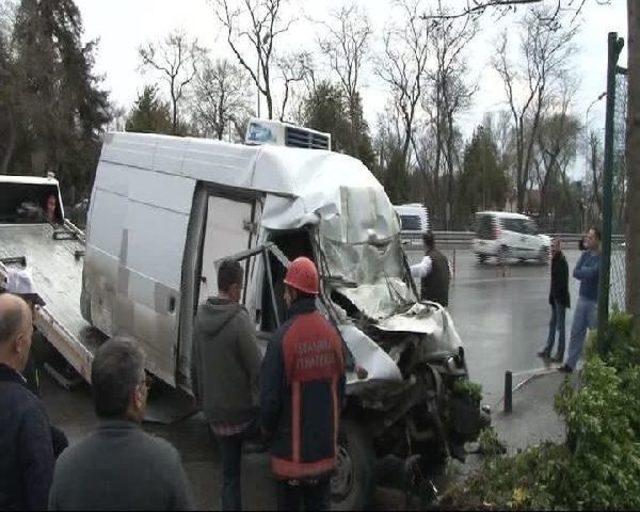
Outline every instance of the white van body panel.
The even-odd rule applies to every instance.
[[[245,146],[212,140],[175,137],[151,134],[111,133],[106,136],[98,166],[89,213],[83,287],[90,300],[91,323],[109,335],[124,334],[137,338],[146,352],[148,369],[172,386],[188,382],[193,313],[198,304],[217,289],[212,261],[268,241],[269,232],[316,226],[332,271],[366,285],[376,298],[375,302],[357,293],[351,297],[352,288],[334,288],[352,299],[361,310],[372,310],[379,321],[389,316],[389,302],[379,301],[375,289],[387,294],[390,285],[374,262],[385,255],[375,248],[376,241],[391,241],[388,251],[399,247],[400,223],[381,184],[358,159],[327,151],[272,146]],[[260,305],[265,271],[262,258],[252,258],[248,265],[245,303],[253,319]],[[428,319],[438,313],[423,305],[412,312],[410,320],[417,332],[432,333]],[[396,377],[400,374],[390,367],[387,353],[380,351],[380,367],[369,361],[370,379]],[[447,346],[462,345],[455,330],[447,330]],[[198,291],[196,298],[184,293],[186,289]],[[209,232],[216,234],[214,243],[207,242]],[[192,282],[196,274],[207,286]],[[347,344],[356,343],[355,337],[346,337]],[[402,282],[394,282],[394,288],[404,286]],[[360,352],[354,344],[352,352]]]

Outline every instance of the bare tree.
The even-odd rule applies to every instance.
[[[566,75],[562,79],[562,92],[558,97],[549,99],[547,107],[540,120],[534,147],[533,161],[535,172],[535,179],[540,196],[539,214],[544,217],[548,210],[553,207],[550,196],[554,185],[560,182],[564,184],[568,182],[566,172],[568,167],[575,159],[577,151],[578,135],[581,129],[579,121],[570,112],[570,108],[577,89],[576,83]]]
[[[603,142],[597,131],[590,130],[587,141],[587,159],[591,190],[590,197],[590,204],[597,206],[594,217],[601,218],[602,210],[602,196],[601,192],[602,184],[603,158]]]
[[[546,2],[553,7],[545,21],[554,22],[558,15],[570,12],[574,20],[578,17],[588,0],[487,0],[483,1],[479,0],[467,0],[466,4],[463,8],[456,12],[450,12],[443,15],[425,14],[422,18],[427,19],[437,17],[451,19],[472,16],[479,16],[488,11],[492,12],[496,12],[498,16],[503,16],[509,13],[515,12],[519,6],[526,6],[532,4],[541,4]],[[598,5],[606,5],[610,3],[610,0],[594,0]]]
[[[205,136],[212,135],[221,140],[230,130],[236,120],[240,120],[247,116],[250,110],[247,94],[250,82],[243,69],[224,59],[218,59],[214,62],[207,58],[198,72],[194,85],[192,106],[195,124],[202,130]]]
[[[311,55],[307,52],[299,52],[297,53],[289,53],[277,59],[278,66],[281,72],[283,81],[284,88],[280,113],[279,119],[282,121],[286,118],[287,105],[293,93],[293,88],[295,84],[304,82],[309,76],[313,74],[313,67]]]
[[[179,115],[179,105],[185,98],[186,91],[196,76],[198,64],[203,54],[203,50],[199,47],[196,40],[191,40],[183,31],[176,31],[169,34],[164,40],[157,42],[150,42],[138,49],[143,68],[151,69],[159,73],[162,78],[168,85],[172,111],[172,131],[175,135],[178,131]]]
[[[498,43],[497,54],[493,60],[494,67],[502,79],[508,104],[511,111],[516,150],[515,174],[517,203],[518,210],[524,210],[526,193],[530,183],[530,175],[535,143],[542,113],[557,83],[567,70],[567,64],[576,50],[572,43],[578,27],[574,25],[563,26],[558,22],[552,25],[547,22],[552,15],[547,8],[536,8],[527,12],[522,20],[523,32],[520,43],[523,65],[515,66],[508,57],[509,43],[507,33],[503,33]]]
[[[331,21],[323,23],[326,33],[319,41],[319,46],[322,54],[326,56],[331,70],[336,75],[345,95],[349,108],[349,114],[351,122],[350,133],[352,152],[360,143],[359,137],[362,132],[360,110],[360,102],[359,89],[362,67],[368,54],[369,46],[372,30],[367,14],[354,3],[350,3],[343,6],[338,10],[331,13]]]
[[[442,17],[451,11],[443,5],[443,0],[439,0],[433,12],[442,16],[430,19],[428,40],[431,54],[435,56],[435,67],[429,74],[431,89],[431,93],[424,103],[430,116],[435,137],[435,162],[433,168],[433,187],[438,190],[439,173],[444,159],[447,178],[446,191],[441,206],[446,207],[442,214],[448,230],[454,194],[454,170],[457,159],[455,144],[459,138],[455,125],[455,120],[458,115],[469,107],[471,98],[478,88],[474,85],[467,85],[468,68],[464,54],[465,50],[477,34],[478,27],[475,18],[469,16],[462,18],[448,18]]]
[[[272,66],[275,64],[274,45],[279,36],[288,31],[294,19],[285,19],[282,10],[286,0],[244,0],[233,3],[238,5],[232,6],[232,0],[214,0],[215,10],[216,15],[226,31],[227,41],[241,66],[246,70],[257,88],[260,95],[264,96],[267,106],[268,119],[274,118],[273,72]],[[245,45],[249,46],[254,55],[250,57],[243,49]],[[250,58],[257,59],[256,68]]]
[[[398,4],[402,11],[402,19],[398,26],[392,27],[387,31],[384,37],[384,51],[376,66],[376,74],[390,86],[393,106],[397,113],[402,126],[401,143],[401,153],[404,165],[408,165],[409,150],[413,137],[415,123],[419,105],[425,89],[425,72],[428,61],[428,27],[418,16],[419,0],[404,0]]]

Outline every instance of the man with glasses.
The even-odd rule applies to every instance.
[[[99,348],[92,363],[92,386],[96,413],[101,422],[96,432],[66,450],[57,461],[49,501],[49,510],[193,510],[194,506],[191,498],[188,481],[177,450],[168,442],[145,433],[140,427],[145,414],[148,388],[144,366],[144,355],[134,341],[122,338],[113,338]]]

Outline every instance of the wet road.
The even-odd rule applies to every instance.
[[[492,262],[480,265],[469,250],[456,250],[455,260],[456,270],[450,293],[450,311],[465,345],[471,378],[483,385],[486,403],[493,405],[501,398],[504,371],[524,372],[544,366],[536,354],[546,340],[550,310],[547,302],[549,283],[549,268],[532,263],[514,263],[506,268],[506,275]],[[197,506],[207,509],[219,509],[218,492],[221,473],[220,461],[216,446],[210,440],[206,426],[200,415],[172,425],[145,424],[145,429],[170,440],[180,451],[195,494]],[[65,430],[73,444],[93,429],[97,422],[93,411],[89,389],[85,386],[68,392],[44,377],[42,395],[48,412],[53,422]],[[244,457],[243,468],[244,507],[252,509],[271,509],[275,507],[273,488],[268,476],[266,456],[252,454]],[[402,495],[391,491],[379,490],[374,504],[380,509],[401,509],[404,505]],[[578,258],[578,251],[566,251],[571,270]],[[411,251],[408,258],[414,263],[421,257],[420,251]],[[571,279],[572,301],[577,297],[577,283]],[[567,316],[567,333],[570,328],[572,315],[570,311]],[[453,250],[444,250],[445,254],[453,260]]]
[[[470,250],[456,250],[455,258],[456,266],[455,276],[451,283],[449,309],[465,347],[470,375],[472,379],[482,384],[486,403],[493,405],[501,398],[504,384],[504,371],[509,370],[515,373],[527,372],[544,366],[542,360],[535,355],[543,348],[548,335],[548,324],[551,312],[548,302],[550,267],[531,262],[520,263],[515,260],[503,271],[492,261],[480,265]],[[565,250],[571,274],[580,253],[576,250]],[[577,298],[578,281],[570,277],[570,291],[573,304]],[[568,310],[566,318],[566,339],[567,347],[573,311]],[[415,250],[408,253],[410,263],[419,261],[421,254]],[[447,249],[443,253],[453,262],[453,250]]]

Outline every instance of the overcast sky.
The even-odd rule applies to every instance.
[[[217,57],[234,58],[227,46],[210,3],[206,0],[113,0],[107,2],[94,0],[75,0],[80,8],[85,28],[85,39],[99,38],[100,42],[96,57],[96,70],[105,76],[105,85],[111,91],[111,100],[128,109],[145,83],[154,82],[152,76],[142,76],[138,69],[139,61],[136,49],[146,41],[160,38],[173,29],[180,28],[195,37]],[[606,87],[607,32],[615,30],[626,39],[626,0],[612,0],[608,6],[599,6],[595,0],[588,0],[583,12],[582,29],[575,41],[580,51],[575,60],[575,69],[580,85],[574,108],[577,116],[585,122],[585,113],[591,103]],[[481,32],[469,49],[468,58],[471,65],[470,77],[479,81],[479,89],[472,108],[461,120],[463,131],[468,136],[486,111],[495,111],[505,107],[502,85],[489,63],[497,35],[505,28],[518,35],[517,15],[508,16],[497,22],[491,15],[485,15],[481,20]],[[293,0],[289,6],[301,20],[281,43],[294,49],[304,48],[313,51],[317,48],[315,42],[319,26],[305,19],[326,19],[328,11],[341,6],[343,0]],[[369,65],[363,81],[363,98],[366,117],[373,129],[377,114],[383,109],[386,101],[386,87],[373,74]],[[381,36],[394,12],[392,0],[372,0],[358,2],[368,14],[374,27],[373,52],[381,46]],[[597,127],[604,126],[604,100],[592,107],[589,116],[589,123]],[[448,0],[452,7],[460,4],[461,0]],[[626,65],[626,51],[621,58],[621,64]]]

